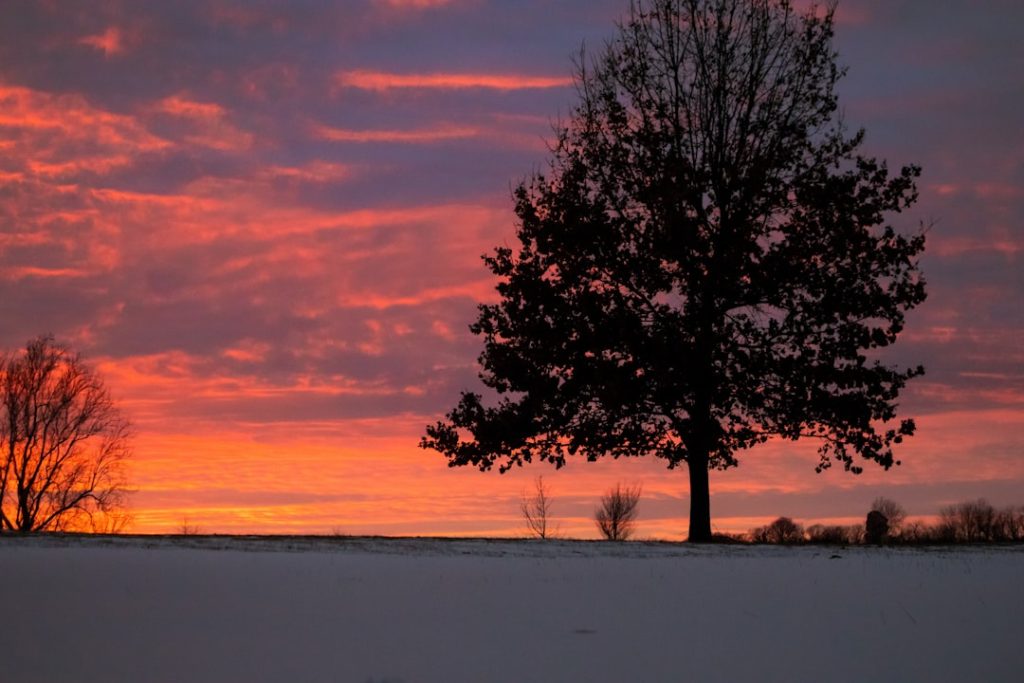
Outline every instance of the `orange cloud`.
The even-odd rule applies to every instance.
[[[314,126],[314,134],[321,139],[338,142],[371,143],[375,142],[394,143],[430,143],[442,141],[475,137],[481,133],[477,128],[442,125],[437,127],[408,130],[366,130],[344,129],[322,126]]]
[[[79,43],[96,49],[103,52],[106,57],[123,53],[125,50],[125,40],[122,31],[116,27],[109,27],[103,33],[86,36],[80,39]]]
[[[253,136],[229,122],[226,109],[218,104],[193,101],[181,95],[174,95],[163,99],[156,103],[155,108],[158,112],[188,121],[192,130],[184,136],[184,141],[189,144],[225,151],[246,151],[252,146]]]
[[[572,84],[572,79],[568,77],[539,76],[516,74],[447,73],[407,74],[365,70],[341,71],[335,77],[336,86],[376,91],[384,91],[392,89],[491,89],[505,91],[565,87]]]
[[[167,97],[156,104],[158,110],[172,115],[207,122],[221,120],[225,115],[225,109],[218,104],[196,102],[184,98],[178,95]]]
[[[269,166],[259,174],[262,179],[283,179],[317,183],[328,183],[344,181],[352,178],[355,172],[354,168],[348,165],[322,161],[312,161],[300,166]]]
[[[364,307],[381,310],[397,307],[414,307],[445,299],[456,298],[465,298],[480,302],[488,302],[496,299],[494,279],[486,279],[449,286],[432,287],[406,295],[391,296],[369,291],[346,291],[338,297],[337,304],[348,307]]]
[[[28,278],[56,278],[60,279],[75,278],[79,278],[87,276],[89,272],[83,269],[69,268],[50,268],[27,266],[15,266],[0,270],[0,278],[17,281]]]
[[[109,112],[93,106],[83,97],[73,94],[57,95],[23,87],[0,85],[0,139],[26,154],[32,152],[33,157],[54,155],[54,150],[64,141],[89,142],[99,147],[112,148],[134,153],[164,149],[170,145],[167,141],[153,134],[134,117]],[[23,139],[25,135],[45,134],[47,138]],[[5,129],[23,134],[3,140],[8,134]]]

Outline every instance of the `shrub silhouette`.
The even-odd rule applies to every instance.
[[[806,534],[808,542],[812,543],[844,545],[860,543],[862,540],[861,528],[859,526],[851,527],[839,525],[828,525],[816,524],[806,528]]]
[[[872,509],[867,515],[865,525],[865,542],[869,544],[879,544],[888,539],[889,529],[889,523],[887,518],[882,512]]]
[[[617,541],[627,540],[633,533],[638,512],[637,508],[641,492],[641,486],[624,487],[620,484],[616,484],[615,488],[610,490],[602,497],[600,506],[595,512],[595,522],[602,535],[606,540]]]
[[[768,525],[750,531],[751,540],[756,543],[781,544],[791,544],[802,543],[805,539],[803,527],[787,517],[780,517]]]

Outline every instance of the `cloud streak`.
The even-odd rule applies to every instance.
[[[522,74],[456,73],[397,73],[367,70],[341,71],[336,75],[335,82],[337,86],[345,88],[355,88],[373,91],[386,91],[396,89],[433,89],[446,90],[485,89],[505,91],[557,88],[562,88],[572,85],[571,77],[528,75]]]

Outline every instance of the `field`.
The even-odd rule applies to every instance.
[[[762,681],[1020,681],[1024,671],[1024,547],[886,549],[815,547],[687,546],[673,544],[416,539],[207,537],[57,538],[0,538],[0,602],[5,618],[1,680],[6,683],[111,682],[349,682],[358,683]]]

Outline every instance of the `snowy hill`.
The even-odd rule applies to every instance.
[[[695,547],[673,544],[422,539],[213,537],[0,538],[0,601],[6,617],[1,680],[10,683],[320,681],[366,683],[733,681],[1019,681],[1024,670],[1024,547],[902,549],[726,546]]]

